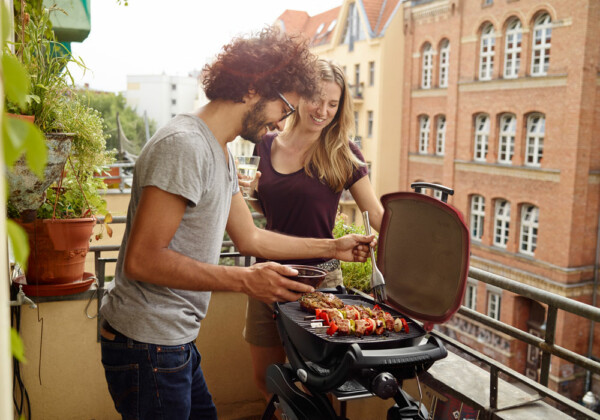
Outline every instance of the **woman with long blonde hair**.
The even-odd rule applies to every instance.
[[[321,84],[320,95],[312,100],[301,100],[295,113],[291,115],[284,131],[280,133],[270,133],[257,145],[254,153],[261,157],[259,166],[260,176],[255,191],[257,201],[252,202],[255,208],[264,214],[267,220],[266,229],[301,237],[332,238],[340,198],[344,189],[348,189],[361,211],[369,211],[371,224],[375,230],[380,231],[383,208],[372,188],[363,156],[353,141],[354,115],[352,100],[344,74],[339,66],[330,61],[320,59],[317,63]],[[285,353],[272,316],[272,307],[254,299],[249,299],[244,336],[250,346],[256,384],[268,400],[269,396],[265,383],[266,368],[271,364],[285,362]],[[329,273],[321,287],[334,287],[343,283],[339,260],[314,260],[278,261],[279,263],[313,265],[324,269]]]

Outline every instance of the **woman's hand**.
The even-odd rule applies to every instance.
[[[257,171],[255,176],[253,180],[249,180],[250,177],[244,176],[238,173],[237,175],[238,177],[238,182],[241,188],[242,187],[249,187],[250,189],[250,196],[253,197],[255,196],[255,191],[258,191],[258,187],[259,179],[261,175],[261,171]]]

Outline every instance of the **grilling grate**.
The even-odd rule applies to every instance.
[[[351,335],[343,335],[335,334],[331,336],[311,326],[311,321],[315,321],[313,316],[310,320],[311,314],[302,309],[298,301],[287,303],[280,305],[280,309],[286,316],[306,330],[321,339],[331,343],[356,343],[365,348],[376,347],[380,347],[405,346],[412,345],[414,339],[421,337],[426,333],[419,324],[386,305],[379,305],[385,310],[391,314],[394,318],[402,317],[407,321],[409,328],[409,333],[402,332],[388,331],[381,335],[372,335],[359,337]],[[363,299],[354,296],[350,297],[343,295],[337,295],[347,305],[360,305],[371,308],[374,306]]]

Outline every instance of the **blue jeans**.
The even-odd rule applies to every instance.
[[[172,419],[176,420],[189,419],[217,419],[217,412],[206,384],[200,365],[201,356],[193,342],[175,346],[163,346],[135,341],[119,333],[113,334],[103,333],[101,337],[102,362],[110,394],[117,410],[124,419]]]

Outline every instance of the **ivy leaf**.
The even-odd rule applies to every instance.
[[[8,167],[12,168],[13,164],[22,154],[25,150],[28,164],[33,173],[42,179],[47,157],[47,153],[45,137],[39,129],[33,123],[16,118],[2,118],[2,127],[4,139],[3,145],[5,160]]]
[[[26,363],[24,347],[22,340],[17,331],[13,328],[11,328],[11,351],[13,356],[19,361],[23,363]]]
[[[15,260],[25,271],[26,267],[29,251],[29,243],[27,235],[23,228],[22,228],[15,222],[13,220],[7,219],[7,231],[10,242]]]
[[[22,124],[22,121],[12,118],[8,118],[6,114],[5,114],[2,119],[3,149],[6,166],[12,168],[15,161],[19,158],[23,151],[24,147],[24,140],[26,127]]]
[[[2,56],[2,65],[4,77],[4,83],[5,93],[8,99],[16,104],[21,108],[25,107],[27,100],[27,96],[29,92],[29,76],[26,70],[15,56],[4,53]]]

